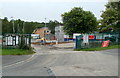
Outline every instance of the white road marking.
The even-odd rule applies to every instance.
[[[31,59],[35,56],[33,54],[31,57],[23,61],[22,61],[12,64],[5,66],[3,66],[3,68],[13,66],[24,62],[28,62],[32,60]]]

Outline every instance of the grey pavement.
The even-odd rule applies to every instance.
[[[25,62],[11,66],[3,68],[3,76],[118,76],[118,50],[116,49],[109,50],[103,51],[91,51],[87,52],[83,51],[74,51],[71,49],[61,48],[57,48],[50,46],[32,45],[35,49],[37,53],[34,56],[34,57],[26,62]]]
[[[95,64],[97,63],[92,64],[94,63],[90,64],[92,63],[86,64],[82,64],[74,65],[68,66],[70,65],[64,66],[60,66],[50,67],[50,68],[53,72],[55,76],[118,76],[118,65],[117,67],[116,62],[112,63],[108,63],[109,62],[105,63],[99,63]],[[107,65],[109,64],[109,66]]]
[[[2,58],[2,65],[3,67],[9,65],[19,62],[23,61],[31,57],[33,55],[3,55]]]
[[[55,47],[62,48],[75,48],[75,42],[72,42],[70,43],[58,44],[54,45]]]

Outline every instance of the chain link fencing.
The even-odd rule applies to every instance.
[[[109,41],[109,45],[118,45],[118,44],[120,41],[120,36],[119,32],[115,32],[113,33],[97,33],[83,34],[79,36],[76,37],[76,49],[88,48],[92,48],[101,47],[103,42],[104,41],[108,41],[109,39],[110,43]]]

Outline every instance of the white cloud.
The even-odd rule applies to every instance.
[[[71,8],[76,7],[81,7],[85,10],[87,10],[93,12],[98,19],[100,18],[100,13],[101,15],[100,11],[104,10],[104,9],[106,2],[102,1],[104,2],[95,2],[95,0],[90,0],[94,2],[92,2],[88,1],[90,2],[85,2],[85,0],[51,0],[47,1],[49,0],[0,0],[0,5],[1,3],[1,1],[3,2],[2,5],[3,5],[1,9],[1,6],[0,9],[2,13],[2,17],[6,17],[10,18],[12,15],[14,18],[15,19],[22,19],[28,21],[26,20],[35,21],[44,21],[45,16],[48,20],[56,20],[61,21],[61,17],[60,15],[65,12],[67,12],[71,10]],[[0,16],[1,18],[1,13]]]
[[[120,0],[0,0],[0,2],[106,2],[111,1],[112,2],[116,2],[120,1]]]
[[[109,0],[0,0],[0,2],[107,2]]]
[[[0,15],[0,19],[3,14],[2,13],[3,9],[1,8],[3,8],[1,2],[0,5],[0,12],[1,10]]]

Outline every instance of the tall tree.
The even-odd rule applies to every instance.
[[[61,15],[63,20],[64,28],[64,30],[67,34],[72,35],[74,34],[72,33],[87,33],[92,32],[96,29],[97,23],[96,18],[92,12],[88,11],[84,11],[82,8],[78,7],[74,7],[71,11],[67,12],[65,12],[65,13]]]
[[[6,16],[3,20],[2,18],[2,34],[9,33],[20,33],[29,34],[33,33],[33,32],[36,28],[40,28],[45,27],[45,23],[43,21],[42,23],[36,22],[26,22],[20,19],[14,20],[14,28],[15,32],[13,32],[13,20],[8,21],[7,17]],[[55,31],[54,32],[55,26],[59,24],[59,22],[55,20],[56,21],[51,21],[47,23],[46,23],[48,28],[52,31],[53,35]]]
[[[13,27],[9,21],[8,20],[6,16],[3,20],[2,18],[2,34],[8,33],[12,33],[13,31]]]
[[[98,27],[101,32],[111,31],[115,31],[120,28],[119,24],[120,26],[120,1],[118,2],[109,2],[104,6],[106,7],[105,12],[104,10],[101,16],[102,18],[100,21],[100,25]]]

